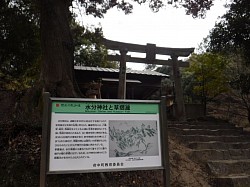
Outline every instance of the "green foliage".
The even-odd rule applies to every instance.
[[[226,73],[227,65],[228,63],[224,57],[220,55],[216,54],[208,53],[204,53],[206,54],[196,55],[197,54],[192,55],[189,61],[191,62],[190,67],[186,69],[184,73],[187,78],[193,82],[188,85],[186,89],[189,93],[190,94],[192,87],[194,94],[202,96],[203,99],[208,100],[212,99],[218,95],[224,92],[228,92],[228,77]]]
[[[31,11],[31,4],[24,4],[29,2],[19,1],[15,2],[9,1],[4,1],[0,9],[0,72],[1,82],[0,80],[0,85],[2,89],[9,89],[13,90],[26,88],[31,82],[31,77],[36,77],[37,69],[34,67],[39,65],[40,51],[39,28],[36,24],[35,15]]]
[[[174,7],[184,7],[188,15],[192,15],[194,17],[204,17],[207,10],[209,10],[212,5],[213,0],[164,0],[166,1],[160,0],[125,0],[121,1],[117,0],[111,0],[113,1],[107,0],[99,1],[95,0],[86,2],[87,1],[82,0],[78,0],[75,2],[78,2],[84,9],[84,13],[88,15],[93,15],[97,17],[103,17],[103,16],[108,10],[113,8],[115,7],[118,9],[124,11],[126,15],[127,14],[131,13],[133,9],[133,4],[134,2],[140,4],[147,3],[152,10],[153,11],[158,13],[159,9],[167,5],[171,5]]]
[[[243,105],[247,111],[248,117],[248,122],[250,125],[250,83],[249,85],[250,79],[250,69],[248,69],[248,71],[244,73],[242,73],[237,76],[230,82],[232,87],[233,88],[238,92],[243,102]]]
[[[242,59],[241,55],[229,55],[231,56],[227,56],[230,62],[230,68],[228,69],[228,73],[231,75],[229,84],[231,89],[231,93],[235,96],[241,100],[241,103],[247,111],[248,115],[248,121],[250,124],[250,83],[249,85],[250,79],[250,67],[248,66],[244,63],[245,61],[244,56]]]
[[[167,65],[163,65],[161,66],[156,68],[155,71],[168,75],[169,75],[169,77],[162,80],[161,84],[162,88],[162,94],[165,95],[172,95],[173,93],[173,80],[172,71],[172,67]],[[160,93],[159,94],[160,96]]]
[[[194,73],[194,72],[188,70],[184,70],[182,73],[182,86],[184,97],[186,103],[200,103],[202,101],[202,97],[201,93],[197,93],[194,91],[194,87],[197,87],[195,86],[200,85],[195,78]]]
[[[241,73],[237,75],[235,75],[235,76],[230,82],[231,87],[239,91],[241,93],[239,94],[245,95],[249,95],[250,93],[250,72],[245,72]]]
[[[210,33],[208,37],[209,41],[208,50],[218,52],[222,52],[227,54],[234,53],[238,53],[240,50],[244,57],[246,63],[250,64],[250,4],[248,0],[233,0],[230,6],[229,5],[229,10],[215,26]]]
[[[192,15],[194,17],[205,17],[205,15],[206,11],[210,9],[210,8],[213,4],[213,0],[184,0],[184,2],[181,1],[182,4],[183,2],[183,7],[186,8],[186,12],[188,15]]]
[[[236,96],[241,99],[243,107],[247,109],[248,113],[248,119],[250,123],[250,95],[249,91],[250,87],[249,81],[250,73],[249,69],[250,61],[250,4],[248,0],[233,0],[229,7],[229,10],[215,26],[207,38],[206,47],[207,51],[219,52],[225,55],[230,63],[228,70],[229,80],[231,92]]]
[[[77,23],[73,20],[71,26],[75,46],[75,50],[74,54],[75,58],[75,65],[79,65],[96,67],[117,68],[118,68],[118,64],[115,62],[111,62],[107,60],[107,49],[102,44],[103,35],[102,30],[101,28],[95,28],[93,29],[89,28],[85,28]]]

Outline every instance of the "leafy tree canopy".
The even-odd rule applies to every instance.
[[[14,84],[7,84],[8,88],[12,89],[23,86],[25,89],[25,85],[30,84],[31,79],[27,79],[27,75],[34,77],[37,73],[36,68],[40,53],[39,28],[37,24],[37,20],[33,14],[33,10],[30,6],[29,1],[21,1],[15,2],[8,0],[6,0],[1,3],[0,12],[0,68],[1,86],[3,81],[11,82]]]
[[[118,64],[116,62],[112,62],[107,60],[107,49],[102,44],[103,35],[102,30],[101,28],[85,28],[77,24],[73,19],[73,23],[71,25],[75,48],[74,57],[75,65],[91,66],[96,67],[114,68],[118,68]]]
[[[32,86],[39,79],[41,59],[40,36],[39,12],[33,1],[27,0],[6,0],[1,2],[0,11],[0,89],[22,90]],[[113,62],[108,62],[106,59],[107,52],[103,45],[100,42],[103,36],[101,28],[96,28],[94,29],[81,27],[75,20],[72,13],[70,28],[73,36],[75,51],[75,64],[82,65],[108,67],[116,68],[117,64]]]
[[[209,53],[199,55],[193,54],[190,59],[190,67],[186,69],[187,74],[189,75],[188,77],[190,78],[190,74],[194,76],[194,80],[195,84],[193,85],[193,89],[194,93],[198,94],[202,94],[203,97],[206,97],[206,100],[214,98],[215,96],[228,90],[228,78],[226,74],[227,61],[225,60],[223,56],[215,54]]]
[[[244,56],[247,63],[250,64],[250,4],[248,0],[233,0],[230,6],[229,5],[229,10],[215,26],[210,33],[208,37],[208,50],[218,52],[218,51],[226,53],[230,53],[232,52],[237,53],[241,52]]]
[[[110,9],[116,7],[121,10],[125,12],[127,14],[132,12],[133,8],[133,2],[140,4],[147,3],[148,3],[149,7],[155,12],[160,11],[158,10],[168,4],[172,5],[175,7],[183,7],[186,9],[186,13],[195,17],[203,17],[205,14],[207,10],[209,10],[212,5],[213,0],[164,0],[166,1],[160,0],[121,0],[123,1],[115,0],[91,0],[87,1],[83,0],[76,0],[84,9],[86,14],[88,15],[90,14],[99,17],[103,17],[104,14]]]

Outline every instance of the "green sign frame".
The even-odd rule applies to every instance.
[[[43,123],[42,142],[41,157],[40,180],[40,187],[46,187],[47,174],[60,174],[75,173],[98,172],[125,171],[138,170],[145,170],[158,169],[163,170],[164,176],[164,182],[165,186],[169,186],[170,182],[169,160],[167,127],[166,118],[165,100],[164,96],[161,100],[121,100],[115,99],[111,100],[101,99],[91,99],[69,98],[56,98],[50,97],[50,93],[44,93],[44,104]],[[153,167],[139,167],[131,168],[99,169],[68,171],[67,170],[61,171],[49,171],[50,155],[50,146],[55,142],[50,140],[53,135],[51,131],[51,127],[53,115],[65,115],[63,114],[72,115],[84,114],[93,116],[104,115],[121,115],[125,114],[134,115],[159,115],[160,148],[161,160],[161,166]],[[134,159],[133,157],[128,159]]]

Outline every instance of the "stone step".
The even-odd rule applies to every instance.
[[[209,129],[213,130],[220,129],[234,129],[238,128],[243,129],[240,127],[236,127],[230,124],[224,125],[203,125],[197,124],[199,125],[182,124],[168,124],[169,129],[170,128],[175,127],[173,128],[188,129]]]
[[[193,150],[188,153],[190,158],[196,161],[205,162],[209,160],[229,160],[246,159],[250,159],[250,149],[237,149],[223,150],[209,149],[206,149],[202,150]]]
[[[171,127],[167,129],[170,131],[168,132],[172,133],[186,135],[216,135],[220,136],[225,135],[240,135],[244,132],[243,131],[242,129],[218,129],[214,130],[206,129],[183,129],[172,127]]]
[[[205,126],[214,125],[234,125],[226,121],[218,120],[213,121],[215,120],[206,120],[204,121],[190,121],[189,124],[194,125],[207,125]]]
[[[215,141],[212,141],[208,142],[191,142],[187,144],[188,147],[192,149],[200,150],[205,149],[237,149],[250,149],[250,141],[248,142],[239,142],[227,143]]]
[[[214,187],[249,187],[250,185],[250,175],[244,174],[241,175],[237,174],[235,175],[219,176],[212,179]]]
[[[200,162],[203,167],[205,163],[206,164],[213,182],[213,186],[220,187],[250,187],[250,135],[243,131],[243,129],[219,120],[218,121],[214,120],[215,121],[192,121],[187,124],[168,124],[168,132],[174,135],[182,142],[188,147],[192,149],[187,153],[190,158],[196,162]]]
[[[219,176],[223,175],[226,176],[236,174],[246,174],[250,175],[250,159],[246,159],[244,160],[215,160],[207,161],[207,165],[210,172],[212,176]]]
[[[238,136],[222,136],[200,135],[176,135],[177,138],[185,144],[187,144],[189,142],[208,142],[212,141],[229,142],[243,142],[250,141],[250,136],[246,136],[242,135]]]

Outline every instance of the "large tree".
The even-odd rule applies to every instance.
[[[50,92],[52,95],[60,97],[74,97],[78,96],[75,87],[73,71],[74,54],[74,46],[70,28],[69,25],[70,12],[69,8],[72,4],[72,0],[41,0],[40,9],[41,7],[41,38],[42,60],[42,79],[44,90]],[[129,0],[131,1],[103,0],[100,1],[94,0],[85,1],[83,0],[76,1],[83,7],[86,14],[91,14],[95,16],[101,17],[110,9],[116,7],[122,10],[126,13],[131,13],[133,8],[131,2],[142,3],[148,3],[150,8],[154,11],[158,11],[165,3],[185,7],[187,14],[191,14],[195,17],[200,17],[206,13],[204,12],[212,6],[212,0],[169,0],[165,1],[157,0]]]
[[[229,7],[228,11],[215,26],[211,31],[208,38],[208,47],[210,51],[223,52],[228,54],[233,53],[241,53],[244,57],[246,64],[250,64],[250,4],[248,0],[233,0]]]
[[[231,66],[230,70],[228,74],[232,76],[230,78],[230,82],[231,88],[233,93],[241,99],[242,103],[248,114],[248,120],[250,123],[250,86],[249,82],[250,76],[250,4],[248,0],[232,0],[228,11],[215,26],[211,31],[207,39],[207,50],[214,52],[219,52],[227,56],[227,59],[231,60],[230,66]]]
[[[39,9],[35,3],[35,1],[25,0],[5,0],[1,2],[0,11],[0,85],[0,89],[11,90],[19,90],[17,91],[25,90],[30,87],[36,85],[37,81],[39,78],[41,59],[39,24]],[[73,38],[74,46],[74,63],[78,65],[93,66],[108,67],[117,68],[117,63],[107,61],[107,49],[100,43],[103,37],[102,28],[85,27],[81,26],[76,22],[74,14],[71,14],[70,19],[70,27]]]

